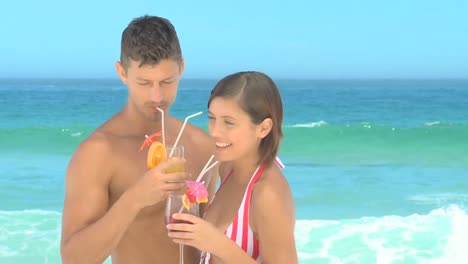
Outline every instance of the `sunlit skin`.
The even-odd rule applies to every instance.
[[[135,111],[141,113],[138,115],[148,119],[141,121],[147,126],[147,120],[154,122],[154,125],[160,125],[161,115],[157,108],[158,107],[167,112],[169,108],[175,101],[180,77],[183,71],[184,65],[183,60],[180,64],[173,60],[165,60],[156,65],[144,65],[139,67],[138,62],[130,61],[128,69],[126,71],[119,62],[115,64],[120,78],[128,86],[128,101],[127,106],[129,111]]]
[[[271,131],[272,121],[268,118],[258,125],[253,123],[248,115],[240,107],[236,98],[218,98],[213,99],[209,107],[209,131],[216,143],[215,157],[221,162],[220,173],[224,178],[232,168],[233,173],[216,195],[215,199],[203,219],[187,214],[175,214],[173,218],[194,223],[192,224],[168,224],[169,236],[176,242],[194,246],[203,251],[207,251],[212,253],[211,263],[257,263],[250,257],[234,242],[223,234],[231,223],[238,210],[248,183],[257,166],[259,158],[258,148],[261,140]],[[283,174],[275,164],[271,163],[265,169],[262,175],[254,186],[251,199],[251,209],[249,219],[249,223],[255,235],[260,242],[260,248],[262,263],[298,263],[294,238],[295,208],[290,188]]]
[[[215,155],[216,159],[220,161],[234,161],[235,166],[242,171],[242,168],[249,167],[254,167],[258,159],[258,148],[261,139],[257,134],[258,126],[252,123],[249,116],[239,107],[236,99],[214,98],[211,103],[208,113],[209,122],[208,125],[209,132],[217,144]]]
[[[183,60],[180,64],[172,60],[164,60],[156,65],[145,65],[139,68],[139,62],[131,61],[126,69],[118,62],[116,66],[117,72],[122,81],[128,86],[128,100],[123,109],[98,128],[81,143],[71,160],[66,175],[66,190],[63,213],[62,246],[62,255],[63,263],[102,263],[108,255],[112,255],[112,263],[178,263],[178,245],[168,238],[164,220],[165,199],[169,193],[182,193],[185,187],[184,180],[199,173],[214,150],[214,143],[204,131],[189,124],[185,128],[179,144],[185,146],[185,160],[172,160],[164,162],[149,171],[146,162],[147,148],[140,152],[139,149],[146,135],[161,130],[161,114],[155,107],[161,107],[165,112],[165,133],[167,146],[173,144],[182,125],[182,121],[175,118],[168,113],[176,98],[178,83],[183,70]],[[184,161],[186,173],[165,173],[166,168]],[[196,263],[195,257],[187,258],[186,263]],[[194,250],[186,250],[187,254],[194,253]]]

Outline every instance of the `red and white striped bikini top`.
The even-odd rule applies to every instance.
[[[253,186],[262,174],[266,164],[262,164],[261,166],[257,167],[250,180],[245,191],[241,204],[236,215],[231,223],[224,233],[235,242],[250,256],[257,261],[261,261],[259,246],[259,242],[255,236],[249,224],[250,203]],[[209,252],[202,252],[200,262],[200,264],[209,264],[211,256]],[[282,170],[285,166],[277,156],[275,160],[276,165]],[[223,185],[232,174],[233,170],[231,170],[219,187],[217,192],[221,189]],[[214,199],[214,197],[205,211],[206,213]]]
[[[255,260],[260,261],[259,242],[255,236],[249,224],[250,203],[253,186],[263,172],[265,166],[263,163],[261,166],[257,167],[248,184],[240,206],[236,215],[231,223],[224,233],[235,242],[250,256]],[[200,264],[208,264],[210,260],[210,253],[204,251],[201,256]],[[228,175],[221,184],[218,190],[219,191],[227,180],[231,175],[233,171],[231,170]]]

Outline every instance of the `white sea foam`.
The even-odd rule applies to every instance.
[[[467,243],[468,235],[468,214],[458,206],[452,206],[434,210],[426,215],[415,214],[407,216],[365,217],[358,219],[352,219],[335,221],[321,220],[298,220],[296,230],[296,241],[300,259],[300,263],[335,263],[339,264],[352,263],[376,263],[380,264],[403,263],[465,264],[468,257]]]
[[[462,193],[435,193],[433,194],[427,194],[413,195],[407,198],[407,200],[413,201],[420,204],[427,204],[438,205],[438,206],[442,205],[451,204],[457,202],[457,203],[464,202],[462,201],[468,202],[468,194]]]
[[[357,219],[325,220],[297,220],[295,232],[297,249],[301,264],[314,263],[324,263],[347,264],[354,263],[371,264],[414,263],[445,264],[466,264],[468,257],[467,243],[468,233],[468,213],[458,206],[453,205],[434,210],[426,214],[416,214],[405,216],[364,217]],[[33,263],[60,263],[59,247],[60,235],[60,220],[61,216],[59,212],[43,210],[27,210],[23,211],[0,211],[0,263],[27,263],[23,260],[29,260]]]
[[[71,133],[71,136],[74,137],[78,137],[82,135],[82,132],[77,132],[75,133]]]
[[[438,125],[442,122],[438,121],[435,121],[431,122],[426,122],[425,125],[427,126],[431,126]]]
[[[328,123],[322,120],[317,122],[312,122],[308,123],[298,124],[292,125],[292,127],[310,127],[308,128],[319,127],[325,125],[329,124]]]
[[[466,212],[459,209],[459,208],[453,206],[448,212],[452,221],[452,227],[446,244],[444,248],[444,254],[442,257],[426,262],[429,264],[443,264],[447,263],[454,264],[464,264],[468,263],[468,216]]]
[[[82,135],[83,133],[82,131],[74,132],[72,131],[68,128],[62,128],[62,130],[60,131],[65,132],[68,134],[72,137],[78,137]]]
[[[26,210],[22,211],[0,211],[0,246],[0,263],[24,263],[24,261],[30,261],[27,263],[60,263],[59,249],[60,231],[60,213],[54,211],[38,210]]]

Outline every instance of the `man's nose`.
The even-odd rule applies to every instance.
[[[164,98],[164,92],[161,86],[157,83],[156,82],[150,90],[150,100],[155,102],[159,102],[163,100]]]

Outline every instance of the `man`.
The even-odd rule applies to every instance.
[[[63,263],[102,263],[111,254],[113,263],[178,263],[178,245],[172,242],[168,237],[164,221],[165,201],[169,194],[182,192],[189,171],[194,179],[200,172],[214,150],[214,143],[203,130],[187,124],[178,145],[183,145],[185,149],[185,160],[167,160],[149,171],[146,166],[147,150],[139,152],[139,148],[146,135],[160,131],[162,127],[162,117],[157,107],[165,111],[165,137],[166,145],[173,145],[183,122],[168,114],[168,110],[176,98],[179,80],[184,70],[184,63],[177,35],[172,24],[164,18],[149,16],[145,16],[133,20],[124,31],[122,35],[120,62],[115,63],[119,77],[128,88],[128,99],[123,109],[99,127],[79,145],[69,164],[66,175],[66,187],[62,224],[61,252]],[[165,174],[165,168],[180,162],[185,162],[186,173]]]

